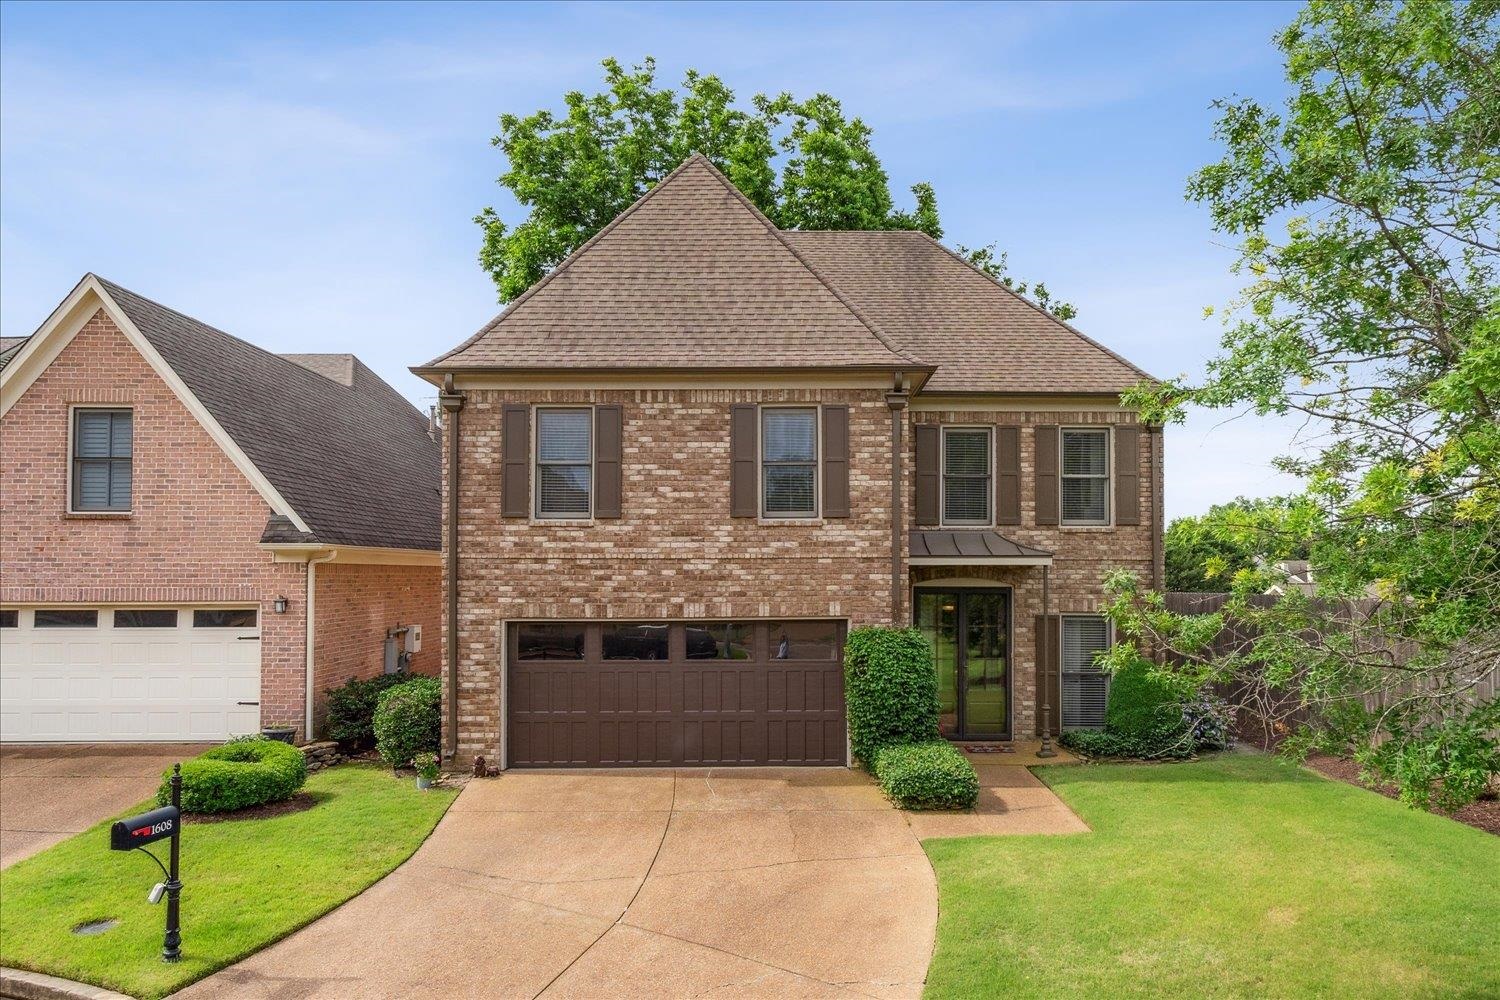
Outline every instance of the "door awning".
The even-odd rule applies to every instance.
[[[909,538],[909,563],[914,566],[996,565],[1005,566],[1052,566],[1052,553],[1018,543],[992,530],[975,529],[965,530],[927,530],[911,530]]]

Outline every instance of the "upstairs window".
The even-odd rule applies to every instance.
[[[1109,523],[1109,430],[1101,428],[1091,429],[1066,429],[1062,430],[1061,495],[1061,523],[1065,525],[1105,525]]]
[[[538,518],[586,519],[592,516],[592,478],[593,470],[592,411],[588,408],[538,408],[536,412],[536,468],[535,513]]]
[[[951,525],[988,525],[992,522],[991,509],[992,485],[991,434],[986,428],[943,428],[942,522]]]
[[[130,512],[132,504],[132,411],[128,409],[77,408],[74,412],[71,499],[71,510],[81,512]]]
[[[817,478],[818,462],[817,409],[813,407],[765,407],[761,412],[762,513],[767,517],[816,517],[818,513]]]

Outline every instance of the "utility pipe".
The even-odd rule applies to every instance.
[[[891,625],[902,626],[903,587],[902,582],[902,536],[904,528],[903,483],[903,430],[904,414],[909,397],[904,384],[904,375],[897,375],[894,390],[885,396],[891,412],[892,453],[891,460],[892,485],[891,490]]]
[[[323,554],[309,557],[306,566],[305,626],[305,704],[304,739],[309,742],[313,741],[315,685],[315,634],[316,564],[332,561],[338,554],[337,550],[330,550]]]
[[[445,478],[447,494],[445,564],[447,597],[445,646],[447,655],[447,687],[448,705],[445,747],[445,755],[450,766],[455,765],[457,753],[458,704],[459,690],[457,675],[458,665],[458,577],[459,555],[458,550],[459,484],[459,433],[460,413],[465,401],[465,394],[455,389],[454,375],[446,374],[439,402],[445,416],[443,430],[448,448],[447,474]]]

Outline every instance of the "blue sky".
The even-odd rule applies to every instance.
[[[875,145],[899,193],[921,179],[934,183],[950,243],[1001,243],[1018,278],[1040,278],[1081,310],[1075,324],[1158,375],[1197,371],[1215,347],[1221,327],[1202,313],[1233,298],[1232,253],[1182,194],[1187,174],[1215,158],[1210,101],[1237,93],[1276,100],[1284,88],[1271,34],[1295,14],[1292,4],[820,5],[52,5],[4,3],[0,13],[0,331],[27,335],[89,269],[274,351],[352,351],[424,407],[432,389],[405,371],[466,337],[498,311],[492,285],[476,263],[475,211],[492,203],[508,221],[522,216],[495,180],[504,164],[490,144],[497,114],[558,106],[567,89],[598,89],[600,59],[656,57],[663,80],[675,82],[688,66],[719,74],[744,100],[757,91],[830,92],[875,129]],[[1291,425],[1218,412],[1168,431],[1168,516],[1194,513],[1233,497],[1287,489],[1267,461],[1288,447]]]

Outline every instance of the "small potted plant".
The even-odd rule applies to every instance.
[[[263,726],[261,733],[264,738],[290,744],[295,743],[296,727],[291,724],[272,723]]]
[[[438,779],[440,774],[438,756],[432,752],[422,752],[415,756],[413,762],[417,772],[416,784],[418,789],[423,790],[431,788]]]

